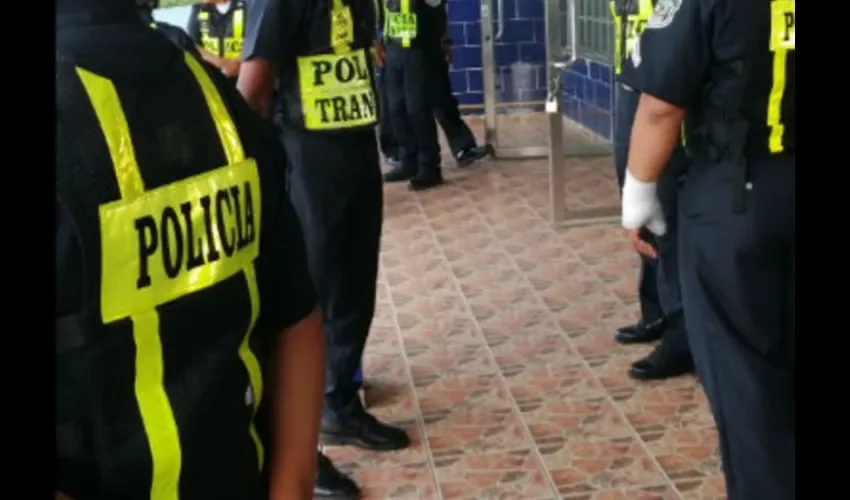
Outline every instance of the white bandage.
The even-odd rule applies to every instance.
[[[627,168],[622,197],[622,226],[627,229],[637,229],[645,227],[654,234],[660,236],[666,233],[666,224],[664,220],[664,215],[656,195],[656,182],[643,182],[635,178]]]

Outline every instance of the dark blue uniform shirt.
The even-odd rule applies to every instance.
[[[703,121],[707,108],[723,108],[726,114],[742,117],[747,124],[746,150],[750,155],[778,151],[776,144],[768,146],[771,134],[776,135],[777,122],[783,131],[779,140],[787,151],[793,151],[795,144],[795,67],[793,14],[787,14],[788,26],[779,25],[770,10],[775,2],[750,0],[658,0],[654,11],[633,51],[623,66],[622,81],[629,86],[688,111],[688,130],[692,120],[698,124]],[[780,71],[776,68],[778,54],[785,54]],[[769,115],[781,116],[781,123],[771,119]]]
[[[305,23],[306,6],[308,2],[304,0],[253,0],[247,11],[243,50],[243,60],[248,60],[256,58],[265,59],[279,64],[283,61],[295,56],[295,48],[298,44],[300,29]]]

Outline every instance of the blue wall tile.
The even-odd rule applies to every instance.
[[[544,0],[504,0],[504,32],[495,44],[495,77],[498,101],[535,101],[544,99],[546,92],[546,68]],[[579,60],[564,73],[562,94],[563,112],[570,118],[605,138],[610,140],[613,101],[611,93],[613,78],[610,66],[592,61]],[[449,0],[448,5],[450,33],[454,41],[451,75],[453,90],[459,102],[464,105],[481,106],[483,101],[480,12],[480,0]],[[494,19],[497,13],[494,1]],[[515,70],[523,73],[514,75]]]

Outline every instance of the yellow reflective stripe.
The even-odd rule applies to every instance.
[[[773,62],[773,82],[769,97],[767,111],[767,124],[770,128],[769,143],[769,151],[772,153],[781,153],[784,149],[783,140],[785,128],[781,121],[781,110],[786,84],[786,64],[788,51],[785,49],[777,48],[774,53]]]
[[[244,160],[245,156],[240,137],[235,125],[215,86],[209,76],[198,61],[186,51],[183,57],[197,81],[204,95],[227,159],[228,164],[233,164]]]
[[[400,0],[400,12],[403,14],[408,14],[410,10],[409,0]],[[409,36],[402,37],[402,46],[405,48],[409,48],[411,44],[411,40]]]
[[[240,7],[234,11],[233,18],[232,34],[233,38],[239,39],[243,39],[244,27],[244,9]]]
[[[132,197],[144,191],[144,184],[136,164],[134,149],[125,116],[115,88],[109,80],[82,69],[78,67],[77,72],[89,96],[93,107],[100,122],[111,157],[122,197]]]
[[[255,416],[263,395],[263,385],[262,372],[258,361],[250,347],[250,338],[256,324],[260,311],[260,296],[254,267],[252,263],[242,268],[248,288],[251,306],[251,319],[248,329],[238,350],[239,356],[247,370],[250,382],[254,392],[253,405]],[[261,470],[264,464],[264,449],[252,419],[249,429],[250,434],[255,443],[259,467]]]
[[[164,385],[164,372],[158,313],[154,310],[131,316],[136,351],[135,370],[135,395],[152,458],[152,480],[150,496],[152,500],[178,500],[179,482],[182,464],[182,452],[180,446],[179,433]],[[126,199],[140,196],[145,189],[138,167],[127,122],[116,89],[110,80],[77,67],[78,75],[90,99],[101,126],[109,150],[121,196]]]
[[[183,57],[195,77],[204,95],[228,162],[232,165],[245,159],[245,154],[236,126],[219,93],[209,76],[196,59],[186,52]],[[246,282],[248,287],[251,305],[251,321],[238,351],[240,358],[245,366],[254,393],[253,406],[255,415],[259,406],[263,392],[262,373],[257,359],[250,347],[250,338],[260,311],[260,301],[254,266],[252,262],[243,268]],[[259,465],[261,469],[264,462],[264,449],[258,436],[252,419],[249,429],[250,434],[256,445]]]
[[[783,142],[785,130],[782,114],[782,105],[786,88],[787,61],[789,53],[795,50],[796,31],[795,16],[795,0],[771,0],[771,28],[769,48],[773,53],[772,78],[772,86],[767,105],[767,124],[770,129],[768,144],[769,151],[774,154],[784,152]]]

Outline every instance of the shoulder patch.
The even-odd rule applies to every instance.
[[[648,20],[645,27],[647,29],[663,29],[670,25],[674,19],[676,14],[681,7],[683,0],[658,0],[652,14]]]

